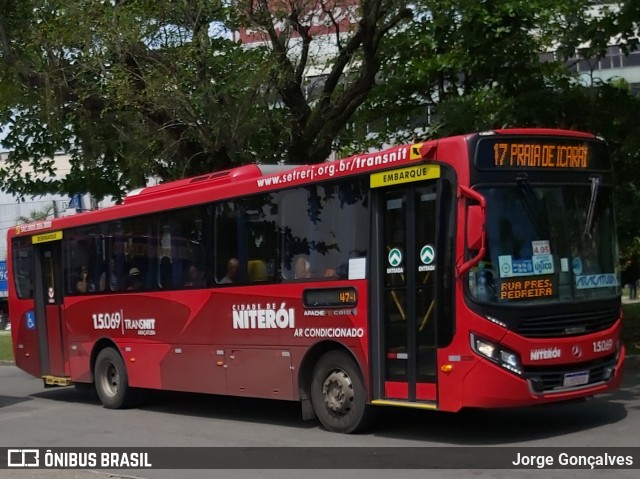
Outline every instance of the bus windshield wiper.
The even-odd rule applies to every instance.
[[[583,235],[589,237],[591,236],[591,232],[593,225],[593,220],[600,182],[600,177],[596,176],[590,177],[591,185],[591,193],[587,213]]]
[[[529,182],[526,174],[516,176],[516,182],[521,195],[520,199],[522,204],[533,224],[536,231],[541,238],[550,239],[550,230],[548,220],[540,200],[535,194]]]

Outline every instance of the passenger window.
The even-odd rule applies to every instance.
[[[349,260],[366,256],[369,237],[368,186],[361,180],[329,184],[313,185],[281,192],[279,202],[281,215],[279,219],[283,245],[282,275],[285,280],[299,280],[304,279],[331,280],[348,278]]]

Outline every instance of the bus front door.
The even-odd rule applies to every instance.
[[[62,295],[60,267],[61,261],[61,241],[50,241],[34,244],[35,252],[35,273],[34,292],[36,321],[38,332],[38,341],[41,360],[41,376],[47,376],[64,377],[69,375],[65,368],[66,360],[66,349],[64,345],[64,332],[62,310]]]
[[[374,328],[374,361],[373,402],[397,401],[412,402],[416,407],[435,408],[437,396],[436,383],[437,374],[436,335],[436,256],[438,252],[437,238],[438,180],[426,182],[406,184],[378,190],[377,212],[378,228],[376,251],[381,255],[373,268],[378,271],[378,292],[372,296],[374,310],[378,310]]]

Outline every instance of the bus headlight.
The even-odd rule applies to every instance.
[[[496,356],[496,345],[490,342],[483,340],[479,338],[475,338],[475,347],[480,354],[488,358],[493,360],[497,359]]]
[[[507,349],[502,346],[472,334],[471,337],[471,345],[473,350],[480,355],[488,359],[506,369],[518,375],[522,375],[522,369],[520,359],[518,354]]]

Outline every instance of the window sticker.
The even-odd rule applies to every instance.
[[[419,272],[431,271],[435,271],[435,250],[433,246],[428,244],[421,248],[420,253],[420,259],[423,264],[418,267]]]
[[[577,276],[582,274],[583,268],[583,266],[582,261],[580,257],[573,257],[571,261],[571,266],[573,274]]]
[[[532,258],[534,274],[539,275],[553,274],[554,272],[553,258],[551,254],[540,254],[538,255],[534,255]]]
[[[538,240],[536,241],[532,241],[532,247],[533,255],[549,254],[551,253],[549,240]]]
[[[614,274],[609,274],[605,273],[603,274],[581,275],[575,277],[576,283],[576,289],[583,289],[600,288],[613,287],[618,286],[617,276]]]
[[[349,258],[349,264],[348,279],[352,280],[361,279],[365,279],[366,275],[366,258]]]
[[[506,278],[520,276],[529,276],[534,274],[533,262],[529,259],[520,259],[514,260],[511,255],[503,255],[498,257],[499,265],[499,273],[501,278]]]
[[[403,273],[405,269],[401,266],[403,259],[403,255],[402,251],[398,248],[394,248],[389,251],[388,256],[388,263],[390,267],[387,268],[387,274],[399,273]]]

